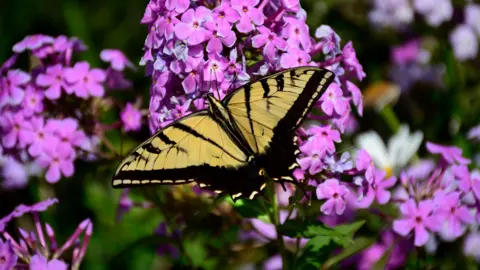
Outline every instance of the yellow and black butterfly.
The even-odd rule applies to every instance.
[[[251,199],[262,192],[269,178],[281,183],[293,181],[292,174],[297,165],[296,160],[297,149],[296,144],[295,131],[334,78],[334,74],[326,69],[311,67],[301,67],[283,71],[246,84],[225,97],[221,102],[212,95],[208,95],[209,108],[191,114],[172,123],[135,148],[119,165],[113,178],[113,187],[128,187],[155,184],[183,184],[195,181],[201,187],[220,193],[227,192],[234,200],[243,197]]]

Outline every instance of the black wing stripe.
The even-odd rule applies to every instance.
[[[270,87],[267,81],[268,80],[261,80],[260,82],[264,90],[264,94],[263,97],[266,98],[267,98],[270,91]]]
[[[275,77],[275,79],[277,82],[277,86],[279,91],[283,91],[284,89],[284,77],[283,73]]]
[[[221,146],[212,140],[204,136],[191,128],[190,127],[179,122],[175,123],[172,126],[185,132],[191,135],[208,142],[213,145],[217,147],[234,159],[238,161],[243,161],[241,160],[240,160],[233,155],[227,151]]]
[[[245,90],[245,104],[246,110],[251,132],[251,134],[255,134],[253,123],[251,117],[251,107],[250,103],[251,85],[249,84],[247,84],[244,86]],[[258,150],[258,144],[256,139],[254,136],[254,139],[257,152]]]
[[[327,87],[334,78],[334,76],[328,76],[325,83],[320,87],[322,87],[320,92],[316,93],[319,86],[328,71],[324,70],[316,70],[312,75],[306,84],[304,90],[300,95],[293,105],[282,120],[278,124],[273,131],[277,134],[285,131],[289,131],[297,129],[301,124],[305,118],[307,114],[312,108],[318,100],[324,93],[326,91]]]
[[[174,145],[178,143],[174,141],[173,141],[167,136],[162,132],[158,133],[157,137],[162,141],[167,144],[172,145]]]

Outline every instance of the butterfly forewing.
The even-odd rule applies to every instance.
[[[245,165],[248,158],[228,137],[227,132],[216,123],[205,110],[190,115],[164,128],[139,146],[128,156],[122,161],[117,170],[113,179],[113,185],[117,187],[146,184],[181,184],[192,181],[204,174],[211,174],[213,168],[233,168]]]

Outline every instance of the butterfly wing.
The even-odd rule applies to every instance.
[[[295,146],[293,142],[294,132],[302,122],[315,104],[325,91],[334,78],[334,73],[325,69],[310,67],[301,67],[280,72],[246,85],[226,97],[223,101],[229,112],[232,120],[236,125],[238,130],[248,143],[253,152],[257,154],[258,162],[266,168],[271,177],[275,178],[290,174],[287,168],[295,162]],[[289,175],[286,179],[291,178]]]
[[[246,167],[248,157],[230,140],[227,132],[205,111],[199,111],[183,118],[173,123],[159,131],[132,151],[119,165],[113,178],[113,187],[127,187],[152,184],[182,184],[193,181],[205,182],[205,185],[210,185],[212,180],[224,176],[237,173],[241,169]],[[219,185],[220,189],[224,185]]]

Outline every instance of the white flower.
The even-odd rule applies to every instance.
[[[411,134],[407,125],[402,125],[396,134],[389,139],[388,148],[376,131],[371,131],[358,135],[355,142],[358,148],[366,150],[371,156],[376,165],[386,171],[388,176],[398,171],[406,166],[408,162],[417,151],[423,139],[423,134],[421,131],[417,131]]]

